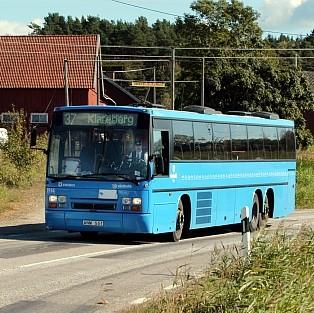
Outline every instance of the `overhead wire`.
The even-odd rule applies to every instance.
[[[167,12],[153,9],[146,7],[141,6],[133,4],[118,0],[112,0],[110,1],[114,2],[132,7],[133,7],[148,11],[159,13],[175,17],[182,18],[184,17],[189,18],[188,16],[184,16]],[[296,36],[305,37],[309,35],[294,33],[285,32],[266,30],[261,30],[265,33],[282,34],[280,35]]]

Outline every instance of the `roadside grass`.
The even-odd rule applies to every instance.
[[[314,232],[311,228],[303,227],[295,236],[288,235],[288,230],[278,226],[277,231],[272,233],[266,229],[262,230],[252,243],[252,249],[249,257],[245,258],[239,252],[231,253],[225,249],[216,250],[203,277],[198,279],[190,280],[192,276],[187,273],[186,277],[174,277],[174,282],[179,281],[183,282],[182,287],[176,289],[171,292],[161,291],[160,295],[144,304],[132,306],[120,313],[231,313],[280,312],[303,313],[314,312],[314,276],[313,272],[314,252]],[[314,151],[299,151],[297,165],[296,208],[314,208]]]
[[[314,151],[298,151],[297,168],[297,173],[296,194],[296,209],[313,208],[314,206]]]
[[[193,313],[230,313],[241,312],[245,313],[266,312],[296,312],[303,313],[314,312],[314,296],[313,292],[314,284],[313,266],[314,258],[314,231],[306,227],[294,236],[288,236],[284,229],[278,228],[276,232],[271,234],[265,228],[252,243],[252,248],[249,258],[245,258],[239,255],[233,255],[224,250],[216,252],[209,265],[209,269],[202,278],[187,282],[183,288],[170,292],[163,292],[161,296],[141,305],[134,306],[123,311],[123,313]]]
[[[265,228],[252,243],[252,249],[249,258],[244,258],[239,251],[232,253],[226,249],[216,249],[207,269],[202,278],[190,279],[194,276],[187,273],[182,276],[174,277],[174,283],[179,282],[183,284],[182,288],[175,289],[171,292],[163,291],[161,295],[146,303],[124,310],[123,313],[180,313],[202,313],[209,312],[226,313],[243,312],[247,313],[264,312],[296,312],[303,313],[314,312],[314,276],[313,272],[314,256],[314,231],[306,227],[292,237],[287,235],[284,229],[279,228],[276,232],[271,234]],[[39,151],[28,151],[27,167],[23,168],[20,163],[24,158],[14,159],[21,156],[19,150],[15,153],[15,144],[8,150],[10,158],[0,148],[0,214],[11,209],[16,201],[23,202],[20,198],[21,189],[31,189],[34,184],[39,181],[44,182],[46,156]],[[298,209],[314,207],[314,151],[298,151],[296,197],[296,205]],[[43,138],[43,148],[46,143],[46,138]]]
[[[17,168],[7,159],[4,161],[3,152],[0,149],[0,217],[9,212],[15,210],[17,204],[22,203],[27,200],[21,198],[21,194],[25,191],[30,191],[34,194],[36,194],[35,185],[38,185],[38,182],[44,182],[45,178],[45,169],[46,157],[42,153],[38,151],[34,152],[34,156],[31,165],[25,171]],[[43,191],[38,190],[38,194],[41,196]]]

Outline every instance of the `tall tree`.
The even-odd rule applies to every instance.
[[[278,112],[282,118],[287,118],[296,120],[298,145],[307,145],[312,139],[310,134],[306,129],[303,113],[308,110],[313,110],[314,96],[306,80],[298,68],[284,67],[278,60],[274,60],[275,51],[261,50],[265,46],[261,36],[262,32],[257,23],[258,14],[250,7],[246,7],[240,2],[236,0],[229,1],[225,0],[199,0],[192,3],[191,7],[195,14],[186,16],[176,21],[176,29],[184,45],[188,47],[208,47],[208,49],[194,49],[192,62],[180,62],[181,70],[179,80],[199,81],[199,84],[185,84],[184,95],[182,97],[183,88],[178,90],[176,101],[176,107],[181,107],[188,104],[201,104],[202,64],[205,64],[204,89],[205,106],[209,106],[223,111],[234,110],[254,111],[259,110]]]

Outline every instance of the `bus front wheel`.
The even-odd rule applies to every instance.
[[[176,229],[172,234],[173,240],[174,242],[178,242],[181,238],[183,232],[184,224],[184,209],[182,201],[181,202],[181,198],[178,204],[176,222]]]

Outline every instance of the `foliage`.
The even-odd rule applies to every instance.
[[[259,13],[237,0],[197,0],[191,3],[192,14],[185,14],[183,18],[178,18],[174,24],[164,20],[158,20],[150,26],[146,18],[141,16],[133,23],[122,21],[111,21],[90,16],[78,18],[64,17],[56,13],[49,13],[42,27],[33,23],[29,25],[33,35],[72,34],[78,35],[91,34],[100,34],[101,45],[106,45],[104,54],[115,58],[119,55],[142,59],[150,57],[171,59],[171,47],[176,47],[176,61],[175,108],[179,109],[190,104],[200,105],[202,97],[201,86],[202,78],[202,63],[205,59],[204,80],[204,105],[224,111],[233,110],[242,110],[251,111],[262,110],[278,112],[281,118],[294,119],[296,126],[298,147],[305,147],[313,143],[313,136],[307,128],[303,114],[314,109],[314,94],[307,78],[303,75],[303,71],[313,70],[312,60],[314,53],[314,32],[305,38],[294,38],[282,35],[277,38],[270,36],[262,39],[262,30],[258,24]],[[171,64],[159,61],[153,62],[125,62],[120,66],[104,66],[105,73],[110,76],[115,71],[121,71],[118,78],[120,85],[142,100],[154,101],[151,92],[142,88],[129,87],[129,80],[150,80],[171,81]],[[166,88],[158,92],[157,102],[167,101],[166,108],[171,106],[171,87],[168,83]],[[156,77],[152,77],[152,71],[147,68],[154,68]]]
[[[4,144],[2,148],[4,156],[8,158],[16,168],[18,170],[23,170],[28,168],[31,163],[32,158],[32,154],[29,148],[29,142],[28,140],[29,136],[27,122],[27,115],[22,108],[18,113],[16,121],[14,123],[8,124],[9,129],[8,130],[8,134],[9,140]],[[13,114],[16,113],[13,107]]]
[[[205,68],[205,106],[209,106],[224,112],[231,110],[250,111],[264,110],[278,113],[280,117],[294,120],[296,125],[298,146],[303,147],[313,143],[313,137],[307,129],[303,113],[314,109],[314,93],[307,80],[298,68],[283,67],[278,61],[272,61],[272,53],[265,50],[257,50],[253,53],[246,47],[255,48],[266,47],[261,37],[261,30],[255,21],[259,15],[250,8],[235,0],[230,3],[225,0],[214,1],[208,0],[197,0],[191,6],[195,12],[194,16],[185,16],[184,20],[178,19],[176,26],[179,34],[186,46],[207,47],[224,47],[229,49],[192,50],[194,54],[206,59]],[[178,95],[176,107],[202,101],[199,85],[188,84],[184,97]],[[193,70],[196,65],[186,62],[181,64],[181,79],[201,81],[200,71]]]
[[[312,267],[314,260],[314,230],[305,228],[291,238],[287,234],[285,229],[278,229],[273,235],[265,230],[253,243],[249,259],[238,255],[234,256],[224,250],[217,250],[206,276],[195,281],[186,288],[175,293],[170,293],[150,303],[127,310],[128,313],[161,312],[173,313],[180,312],[207,313],[262,312],[312,312],[314,308],[314,299],[312,291],[314,287],[314,277],[312,273]]]
[[[45,156],[43,156],[41,152],[35,151],[30,149],[29,142],[30,135],[28,130],[27,117],[23,109],[18,112],[17,118],[14,123],[6,125],[8,129],[8,141],[1,145],[0,156],[1,163],[0,164],[0,185],[6,187],[19,187],[26,184],[30,184],[35,180],[44,177],[44,168]],[[40,138],[42,142],[46,142],[48,137],[44,135]],[[42,171],[38,171],[39,167],[43,169]],[[13,108],[13,113],[16,113]]]
[[[307,208],[313,208],[314,202],[314,179],[313,181],[314,173],[314,155],[313,151],[305,150],[298,151],[297,172],[296,196],[296,206],[298,209]]]

